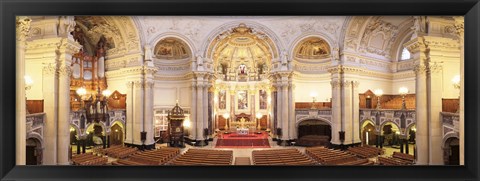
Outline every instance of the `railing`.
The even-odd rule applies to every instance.
[[[331,114],[331,110],[330,108],[327,108],[323,109],[295,109],[296,116],[297,115],[309,115],[313,114],[318,115],[331,115],[332,113]]]
[[[371,116],[375,116],[378,112],[380,115],[378,116],[383,117],[384,117],[388,115],[393,118],[400,118],[402,114],[406,113],[405,114],[406,118],[411,118],[415,119],[415,115],[416,111],[414,110],[409,109],[405,110],[397,109],[360,109],[359,113],[360,117],[369,115]]]
[[[441,114],[441,118],[443,123],[443,125],[448,125],[454,127],[456,125],[458,125],[459,119],[459,114],[457,113],[443,112],[439,113]]]
[[[35,114],[30,114],[26,115],[26,123],[29,124],[29,123],[33,125],[31,126],[34,127],[43,126],[45,118],[46,113],[33,113]]]

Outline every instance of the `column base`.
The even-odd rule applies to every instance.
[[[134,147],[138,148],[140,150],[146,150],[155,149],[155,144],[145,145],[141,145],[128,143],[124,143],[125,146]]]
[[[208,141],[209,140],[196,140],[194,146],[201,146],[199,147],[207,146],[209,144]]]
[[[354,143],[352,144],[330,144],[330,148],[337,149],[345,150],[349,148],[350,147],[354,147],[359,146],[362,144],[360,143]]]

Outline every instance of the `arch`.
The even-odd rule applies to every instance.
[[[45,145],[44,142],[43,138],[40,134],[33,132],[31,132],[27,134],[26,139],[33,139],[37,140],[40,145],[41,146],[39,147],[43,149]]]
[[[113,121],[110,125],[110,129],[112,127],[116,124],[117,124],[123,129],[125,129],[125,126],[122,120],[117,120]]]
[[[78,129],[78,126],[74,124],[70,124],[70,127],[73,127],[75,130],[77,134],[77,136],[80,136],[78,137],[82,136],[82,132],[81,132],[79,127]]]
[[[99,123],[91,123],[87,125],[85,130],[84,131],[83,135],[87,135],[87,130],[91,127],[89,126],[100,125],[102,127],[102,131],[106,134],[109,132],[107,128],[107,126],[106,126],[101,122],[97,122]]]
[[[305,33],[298,36],[293,40],[291,45],[290,46],[288,51],[289,53],[288,55],[291,60],[296,60],[295,57],[295,51],[297,47],[298,47],[300,43],[309,38],[315,37],[313,38],[319,38],[325,41],[326,41],[329,46],[330,50],[330,56],[329,59],[334,51],[334,47],[338,47],[337,43],[330,37],[326,34],[321,32],[316,32],[314,33]]]
[[[140,36],[137,27],[131,16],[92,16],[93,18],[86,16],[78,16],[75,18],[83,18],[83,21],[88,22],[92,24],[96,24],[99,26],[104,26],[97,32],[108,37],[121,37],[115,43],[115,47],[107,51],[107,58],[114,58],[122,56],[127,54],[138,53],[142,53],[142,50],[140,42]],[[98,21],[103,21],[105,22],[95,23]]]
[[[452,132],[447,133],[443,138],[442,141],[442,148],[445,148],[446,142],[447,144],[448,139],[452,138],[456,138],[459,139],[459,137],[458,133]]]
[[[379,128],[380,130],[380,135],[383,135],[383,128],[386,124],[390,123],[394,125],[400,130],[400,126],[396,123],[392,121],[385,121],[382,123],[381,124]]]
[[[296,131],[296,137],[298,140],[299,145],[310,146],[319,146],[318,144],[326,146],[329,144],[333,137],[333,127],[330,122],[324,119],[320,118],[306,118],[296,123],[295,133]],[[326,123],[326,125],[317,125],[311,126],[305,125],[307,126],[301,127],[302,122],[303,123],[307,121],[312,121],[317,122]],[[315,144],[313,145],[309,145],[313,143],[308,143],[308,142],[312,141],[315,140]]]
[[[369,119],[365,119],[361,121],[360,122],[361,127],[362,126],[367,122],[371,123],[373,126],[377,126],[373,120]]]
[[[208,58],[212,57],[210,56],[212,55],[208,55],[208,49],[213,45],[211,45],[217,36],[237,26],[242,23],[246,25],[248,27],[252,28],[257,31],[259,31],[265,34],[272,42],[274,46],[275,47],[269,47],[273,50],[272,54],[272,58],[278,58],[280,54],[283,50],[287,51],[286,48],[281,40],[276,34],[274,31],[273,31],[268,27],[262,24],[253,21],[245,20],[238,20],[236,21],[232,21],[221,25],[212,30],[205,38],[202,42],[203,42],[198,51],[202,52],[201,56]]]
[[[314,117],[308,116],[310,117],[305,117],[297,120],[295,124],[295,128],[298,129],[299,124],[304,121],[309,120],[319,120],[325,122],[331,126],[333,129],[333,126],[331,122],[329,122],[331,121],[323,117],[318,116]]]
[[[162,39],[169,38],[169,37],[176,38],[182,41],[187,45],[190,50],[190,51],[192,54],[190,58],[190,59],[194,59],[192,58],[195,57],[197,50],[193,41],[184,35],[180,34],[182,33],[170,32],[165,32],[157,35],[148,42],[147,43],[150,47],[152,49],[151,52],[153,52],[153,50],[157,43],[159,43]]]

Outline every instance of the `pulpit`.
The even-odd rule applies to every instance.
[[[184,140],[184,131],[183,122],[185,118],[184,114],[184,110],[179,107],[177,102],[175,107],[168,113],[168,122],[169,120],[168,127],[168,135],[169,141],[168,143],[169,147],[179,147],[183,148],[185,147]]]

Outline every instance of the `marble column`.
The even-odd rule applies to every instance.
[[[283,129],[282,141],[283,141],[289,140],[289,134],[288,123],[289,119],[288,114],[289,113],[288,108],[288,82],[282,82],[282,99],[281,97],[282,103],[281,111],[282,119],[282,131]],[[282,146],[284,143],[282,142]]]
[[[203,143],[204,138],[203,134],[204,122],[204,112],[203,105],[204,105],[203,101],[203,96],[204,88],[203,81],[199,80],[198,79],[200,78],[197,78],[197,120],[197,135],[196,133],[197,140],[201,140],[200,144]]]
[[[229,111],[230,115],[228,120],[227,118],[227,121],[228,129],[231,129],[231,124],[230,124],[235,118],[235,108],[236,110],[235,97],[236,93],[235,90],[231,90],[229,91],[230,93],[230,113]]]
[[[288,92],[288,107],[289,115],[288,119],[289,125],[288,124],[289,130],[289,140],[292,140],[297,139],[297,133],[296,135],[297,130],[295,126],[296,121],[295,118],[295,107],[294,102],[295,104],[293,91],[295,87],[291,80],[289,81]]]
[[[359,86],[360,82],[355,80],[356,81],[352,81],[352,111],[353,127],[352,131],[353,137],[353,143],[361,143],[361,141],[360,134],[361,136],[360,127],[360,123],[359,116],[360,118],[359,111],[360,107],[359,106]]]
[[[459,142],[460,161],[460,165],[464,165],[464,153],[465,155],[464,148],[464,121],[465,117],[464,112],[464,77],[464,24],[464,17],[462,16],[455,16],[454,18],[455,22],[455,26],[459,41],[460,45],[460,96],[459,119],[460,117],[459,124]]]
[[[197,117],[196,112],[197,107],[196,100],[197,102],[197,97],[196,82],[194,81],[192,81],[191,86],[191,98],[190,115],[190,119],[191,125],[190,129],[189,138],[193,140],[197,140],[196,130],[197,128]]]
[[[16,101],[16,137],[15,141],[16,145],[16,165],[26,165],[26,115],[25,80],[24,78],[25,74],[25,54],[26,42],[30,28],[30,24],[31,20],[29,17],[21,16],[17,16],[16,19],[16,94],[17,92]]]
[[[209,123],[208,114],[209,114],[208,109],[209,100],[208,96],[209,92],[209,88],[208,81],[204,81],[203,94],[203,106],[202,104],[203,110],[203,129],[207,128],[209,127]],[[203,132],[202,130],[202,134],[203,136]],[[206,139],[208,139],[207,137]]]
[[[283,91],[282,84],[279,82],[278,81],[276,86],[277,90],[277,97],[276,101],[277,105],[277,114],[276,112],[277,120],[277,127],[274,129],[281,128],[282,128],[282,135],[285,134],[285,130],[283,128],[283,120],[284,118],[282,114],[282,101],[283,95],[282,97]]]
[[[332,75],[331,85],[332,89],[332,119],[331,121],[332,125],[331,130],[332,128],[332,133],[331,144],[336,145],[341,145],[342,143],[339,136],[339,132],[344,130],[343,125],[341,119],[341,100],[342,98],[340,90],[341,90],[341,86],[340,88],[341,83],[338,77],[337,78],[338,74],[334,75]]]
[[[144,124],[145,120],[144,119],[144,93],[143,89],[144,85],[144,80],[140,79],[136,79],[138,80],[134,80],[133,97],[133,144],[138,145],[143,145],[143,143],[141,139],[141,132],[145,131],[146,128]]]
[[[415,88],[416,96],[416,136],[416,164],[421,165],[427,165],[429,162],[429,134],[427,96],[427,66],[426,64],[427,58],[425,54],[426,48],[421,37],[417,37],[404,44],[410,52],[415,62],[414,70],[416,74]]]
[[[134,85],[133,81],[127,81],[126,84],[127,89],[126,94],[127,95],[126,100],[126,123],[125,127],[126,127],[125,133],[126,133],[124,142],[128,144],[133,144],[134,142],[133,132],[134,124],[133,119],[134,121],[134,116],[133,118],[134,112],[133,108],[134,106],[134,94],[133,96],[134,90],[133,92]]]
[[[144,108],[145,130],[147,132],[145,144],[150,145],[155,144],[154,136],[153,115],[153,106],[154,94],[153,96],[154,81],[152,80],[146,80],[145,83],[144,88],[145,88],[144,92],[145,97],[144,98],[145,110]]]
[[[352,92],[352,82],[349,80],[344,80],[342,83],[341,91],[342,101],[341,106],[342,104],[342,117],[341,122],[344,126],[345,136],[344,145],[353,144],[354,138],[353,131],[354,133],[353,127],[354,123],[353,122],[353,113],[352,115],[353,104],[352,99],[353,101]]]
[[[58,117],[57,113],[58,103],[58,90],[57,67],[56,63],[46,63],[43,67],[43,87],[44,107],[45,117],[44,134],[44,138],[45,148],[43,153],[44,161],[44,165],[57,165],[57,131]]]
[[[443,144],[443,122],[439,112],[442,112],[442,90],[443,86],[442,79],[442,66],[440,62],[430,62],[429,65],[430,74],[429,79],[427,75],[427,85],[428,95],[427,99],[428,103],[427,104],[429,108],[428,116],[429,120],[429,146],[430,152],[429,165],[443,165],[444,163],[442,146]]]

